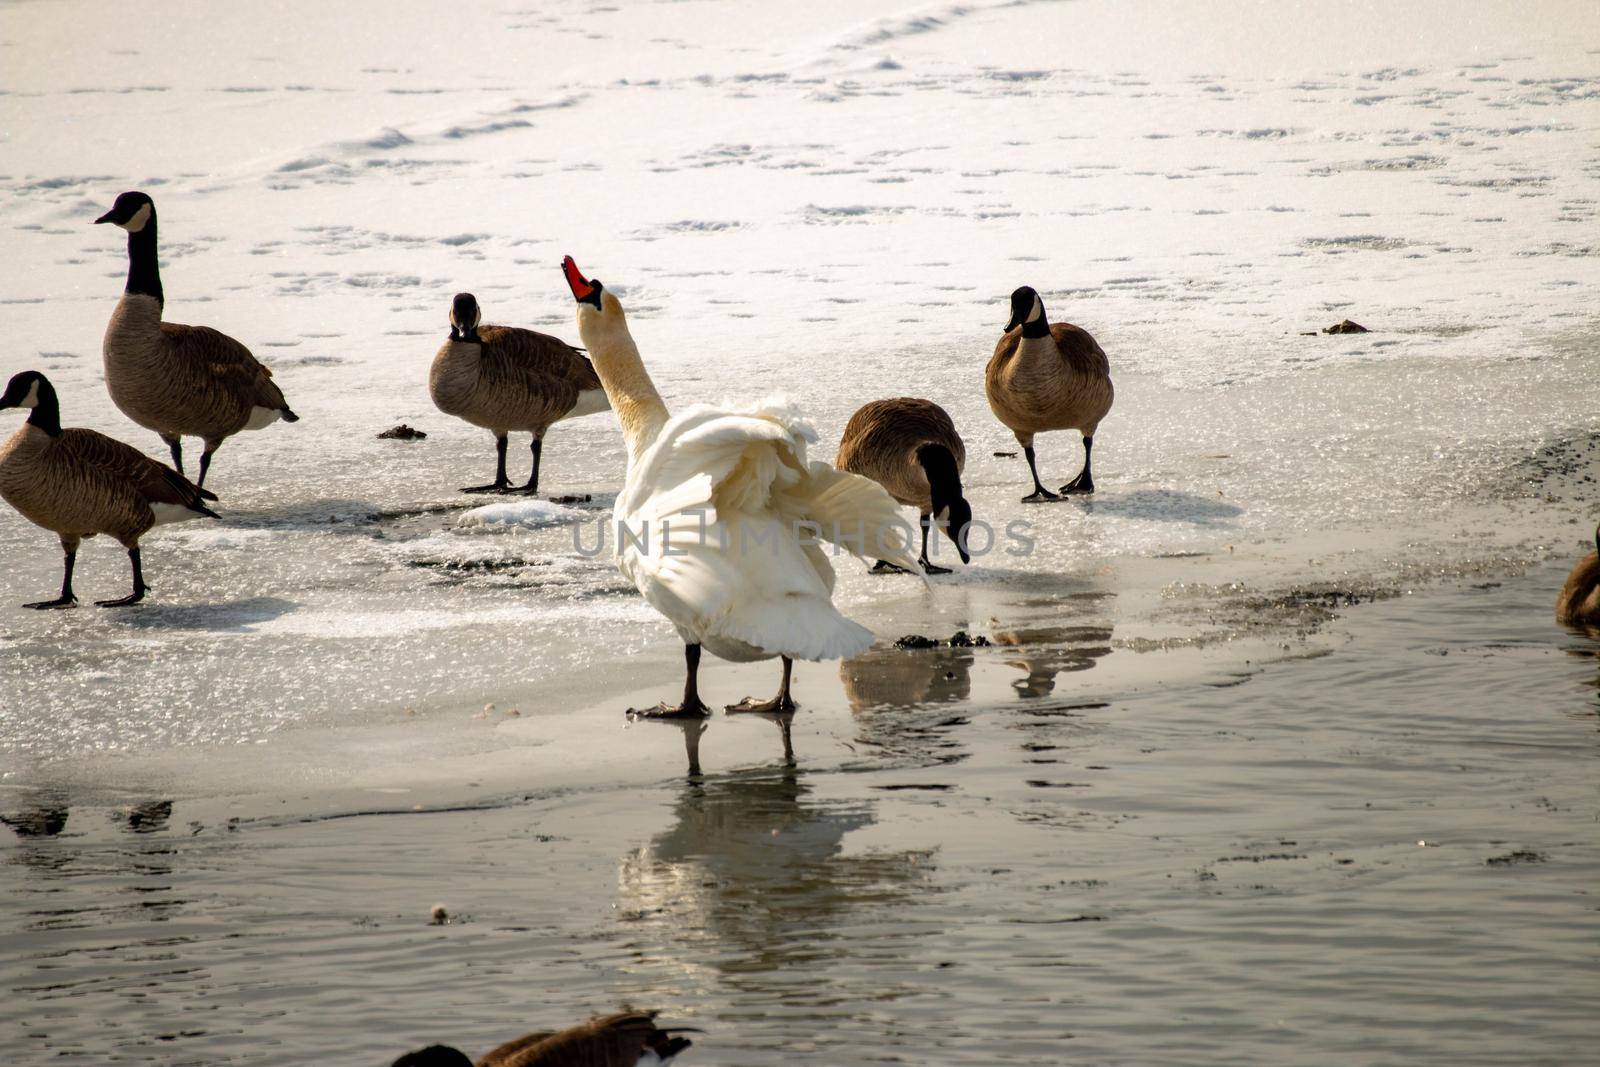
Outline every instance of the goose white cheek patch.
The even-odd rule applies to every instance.
[[[1042,303],[1038,296],[1035,296],[1030,314],[1027,320],[1029,323],[1039,320],[1043,313]]]
[[[39,386],[37,381],[34,381],[30,387],[29,392],[20,403],[19,406],[25,408],[37,408],[38,400]]]
[[[131,233],[140,232],[148,222],[151,212],[151,204],[145,204],[125,223],[117,224]]]

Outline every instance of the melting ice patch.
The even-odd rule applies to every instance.
[[[582,510],[542,500],[529,500],[499,502],[470,509],[459,517],[457,525],[463,527],[476,527],[500,525],[514,525],[533,528],[553,527],[582,521],[588,516]]]

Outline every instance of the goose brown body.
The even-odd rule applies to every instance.
[[[1596,553],[1590,553],[1579,561],[1570,573],[1557,599],[1555,616],[1559,624],[1575,626],[1600,626],[1600,528],[1596,528]]]
[[[207,512],[193,510],[201,499],[215,499],[173,470],[127,445],[89,429],[64,429],[55,437],[32,425],[25,424],[0,446],[0,496],[31,522],[55,532],[70,552],[84,538],[106,533],[132,549],[144,533],[171,515],[167,508],[193,512],[184,517],[196,518]]]
[[[555,337],[525,329],[495,325],[477,327],[478,340],[447,340],[436,354],[430,373],[430,393],[439,410],[503,436],[509,432],[530,432],[539,438],[558,420],[602,410],[608,407],[601,383],[588,359],[578,350]]]
[[[1010,329],[1000,338],[986,369],[985,382],[988,401],[996,417],[1014,433],[1020,445],[1031,447],[1035,433],[1075,428],[1091,439],[1099,424],[1112,407],[1114,395],[1107,356],[1089,332],[1069,323],[1050,323],[1048,338],[1023,339],[1021,325]]]
[[[294,422],[284,394],[272,378],[272,371],[257,360],[243,344],[212,328],[162,322],[162,301],[148,294],[125,293],[111,316],[103,344],[107,387],[114,403],[133,421],[169,439],[190,435],[202,438],[207,452],[214,452],[225,439],[248,428],[259,428],[283,416]]]
[[[846,424],[834,466],[872,479],[882,485],[898,503],[919,508],[925,513],[933,507],[932,492],[925,470],[918,459],[918,450],[928,445],[942,446],[953,454],[958,472],[964,469],[965,451],[963,442],[948,414],[938,405],[925,399],[902,397],[871,402],[858,409]]]
[[[664,1060],[690,1044],[687,1039],[675,1037],[655,1025],[653,1012],[619,1012],[555,1033],[534,1033],[503,1044],[479,1059],[475,1067],[634,1067],[648,1048]]]

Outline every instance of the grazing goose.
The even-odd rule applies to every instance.
[[[618,566],[652,605],[672,622],[686,646],[687,677],[682,703],[633,713],[664,717],[708,714],[698,694],[697,675],[702,646],[723,659],[742,662],[782,657],[783,679],[777,696],[769,701],[744,700],[729,711],[775,712],[794,709],[789,690],[793,659],[822,660],[857,655],[872,644],[872,632],[841,615],[831,601],[835,575],[818,540],[828,540],[862,557],[872,554],[909,568],[915,561],[891,534],[898,523],[892,498],[875,482],[805,458],[807,445],[816,441],[815,430],[781,400],[736,409],[696,405],[672,417],[646,371],[617,298],[598,281],[585,279],[569,256],[562,265],[577,305],[578,328],[622,427],[630,451],[628,474],[615,506]]]
[[[625,1011],[601,1017],[563,1031],[530,1033],[498,1046],[477,1060],[476,1067],[640,1067],[667,1064],[693,1043],[687,1038],[672,1035],[689,1028],[662,1029],[653,1023],[657,1013]],[[474,1067],[472,1060],[455,1048],[437,1045],[405,1054],[394,1061],[393,1067]]]
[[[525,329],[480,324],[481,312],[473,294],[457,294],[452,305],[450,337],[435,355],[430,374],[430,393],[439,410],[490,430],[496,437],[497,469],[494,483],[462,489],[470,493],[511,491],[506,468],[507,434],[512,431],[532,433],[532,474],[520,491],[530,494],[537,492],[543,436],[553,422],[606,410],[610,404],[590,362],[580,352],[555,337]]]
[[[1095,428],[1111,408],[1114,394],[1107,357],[1090,333],[1068,323],[1049,323],[1041,300],[1034,288],[1023,286],[1011,295],[1012,316],[986,368],[986,395],[996,417],[1012,431],[1025,452],[1035,490],[1021,502],[1036,502],[1059,499],[1043,487],[1036,469],[1033,439],[1037,432],[1076,428],[1083,434],[1084,465],[1077,477],[1059,489],[1060,494],[1092,494],[1091,453]]]
[[[936,521],[954,541],[963,564],[969,562],[964,533],[973,513],[962,493],[960,476],[965,460],[964,444],[946,411],[930,401],[913,398],[896,398],[870,402],[856,411],[847,423],[834,466],[869,478],[883,486],[898,503],[920,508],[922,535],[920,563],[926,574],[945,574],[951,570],[929,562],[927,549],[930,526]],[[880,559],[872,573],[889,573],[899,569]]]
[[[142,192],[124,192],[96,223],[112,223],[128,231],[129,272],[125,292],[110,318],[103,344],[107,388],[115,405],[134,422],[158,433],[171,450],[174,468],[183,473],[181,436],[199,436],[204,442],[196,485],[203,485],[213,455],[225,439],[241,431],[260,429],[280,419],[289,422],[299,421],[271,374],[241,343],[209,327],[161,322],[164,298],[158,270],[156,213],[152,199]]]
[[[133,591],[128,597],[96,602],[106,608],[140,602],[148,588],[143,579],[138,539],[155,525],[218,515],[204,505],[217,496],[187,481],[180,474],[127,445],[92,430],[61,428],[57,395],[46,377],[35,370],[13,375],[0,399],[0,409],[19,407],[32,409],[24,425],[0,446],[0,495],[28,520],[58,534],[65,556],[62,590],[58,599],[23,605],[35,609],[72,607],[76,602],[72,584],[76,552],[82,539],[106,532],[126,546],[132,567]]]
[[[1575,626],[1600,626],[1600,526],[1596,528],[1596,552],[1585,556],[1575,565],[1558,597],[1556,608],[1556,619],[1561,624]]]

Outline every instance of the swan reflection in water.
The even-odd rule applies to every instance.
[[[620,859],[619,894],[632,914],[653,919],[646,930],[667,919],[661,935],[671,941],[674,958],[702,958],[718,969],[746,974],[779,970],[789,965],[853,954],[870,933],[843,937],[844,928],[871,920],[866,905],[914,901],[928,890],[934,863],[929,851],[846,852],[846,836],[876,823],[875,801],[858,799],[833,801],[817,798],[806,774],[791,764],[691,779],[683,784],[673,807],[674,825]],[[684,943],[703,947],[703,953],[683,952]]]
[[[642,716],[632,721],[647,723],[681,730],[684,737],[687,768],[686,773],[690,779],[698,779],[702,774],[700,759],[700,742],[712,723],[710,719],[696,718],[659,718]],[[793,767],[796,761],[792,740],[792,726],[795,716],[795,711],[772,712],[758,711],[740,711],[737,716],[742,719],[764,719],[776,725],[781,739],[784,765]]]

